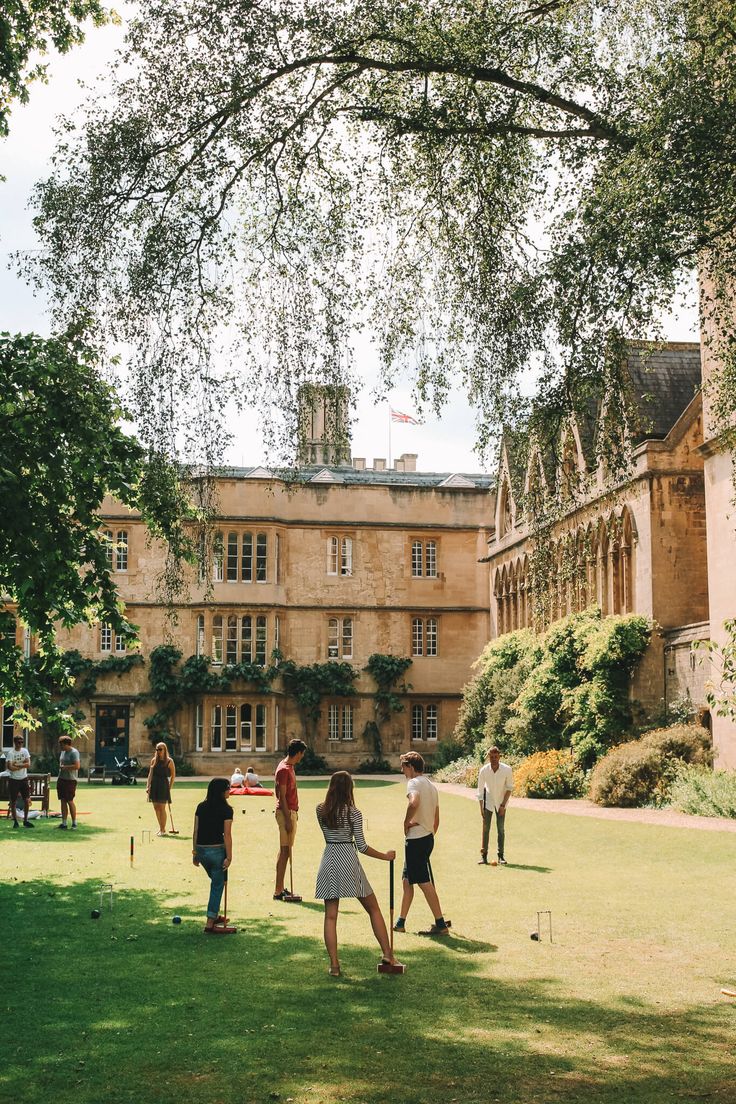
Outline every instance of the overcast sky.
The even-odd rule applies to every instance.
[[[86,95],[79,83],[92,84],[105,76],[123,36],[123,28],[90,29],[86,43],[66,56],[51,58],[49,84],[34,86],[29,104],[13,108],[10,137],[0,144],[0,172],[6,179],[0,183],[0,329],[11,333],[32,331],[45,335],[50,331],[44,303],[8,266],[11,252],[36,248],[28,202],[33,183],[46,175],[54,143],[52,127],[59,113],[71,113]],[[392,425],[391,442],[393,458],[404,452],[418,453],[420,471],[473,472],[482,468],[472,449],[474,438],[474,416],[461,394],[453,393],[440,421],[428,414],[422,426]],[[358,400],[357,421],[353,431],[352,455],[368,457],[369,465],[373,457],[388,457],[388,403],[377,403],[370,390],[376,369],[368,349],[360,367],[368,386]],[[232,420],[236,438],[227,460],[235,464],[257,464],[263,460],[257,413]],[[693,311],[676,308],[667,323],[667,336],[673,340],[696,340],[696,323]],[[394,409],[414,414],[410,386],[393,390],[389,399]]]

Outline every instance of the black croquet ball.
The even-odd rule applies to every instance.
[[[90,915],[91,919],[96,920],[100,918],[101,914],[100,909],[92,909]]]
[[[539,936],[538,932],[535,931],[530,934],[530,939],[534,941],[539,941]]]
[[[182,923],[182,918],[178,915],[174,915],[172,918],[172,923],[176,925],[178,925]]]

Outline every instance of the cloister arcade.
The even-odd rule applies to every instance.
[[[540,620],[549,623],[597,604],[604,615],[634,612],[633,563],[635,539],[634,527],[630,511],[625,507],[561,535],[553,542],[548,561],[548,579],[539,582],[546,592],[541,602],[533,602],[530,560],[526,553],[509,559],[496,569],[493,584],[498,636],[523,627],[540,627]],[[539,613],[540,606],[545,611],[543,617]]]

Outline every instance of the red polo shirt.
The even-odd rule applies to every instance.
[[[279,785],[286,787],[286,802],[287,806],[290,811],[298,811],[298,801],[296,777],[293,765],[289,763],[288,758],[284,758],[279,764],[276,770],[274,778],[276,789],[276,797],[278,802]]]

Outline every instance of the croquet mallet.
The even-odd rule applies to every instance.
[[[389,934],[391,955],[393,958],[394,930],[394,860],[390,860],[389,865]],[[403,974],[406,968],[404,964],[387,962],[383,959],[377,964],[377,972],[381,974]]]
[[[222,930],[222,934],[235,934],[237,930],[236,928],[228,925],[228,911],[227,906],[228,884],[227,870],[225,871],[224,886],[224,905],[221,923],[216,921],[214,926]]]
[[[179,834],[179,831],[175,829],[174,825],[172,805],[169,800],[168,806],[169,810],[169,814],[171,822],[171,827],[168,834]]]

